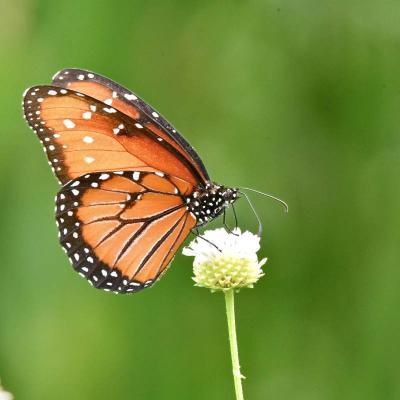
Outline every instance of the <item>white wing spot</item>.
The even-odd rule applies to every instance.
[[[102,109],[108,113],[115,113],[117,112],[114,108],[110,107],[110,108],[105,107]]]
[[[89,156],[85,156],[84,159],[84,160],[87,164],[91,164],[92,163],[95,161],[95,158]]]
[[[48,93],[50,95],[54,95],[52,96],[57,95],[57,91],[53,90],[49,90]]]
[[[135,126],[140,129],[144,128],[143,127],[141,124],[137,123],[135,123]]]
[[[63,122],[66,127],[66,128],[71,129],[75,127],[76,126],[74,122],[69,119],[65,119]]]
[[[159,116],[159,114],[155,112],[152,112],[152,115],[156,118],[160,117]]]
[[[128,94],[124,94],[124,97],[128,100],[136,100],[137,98],[138,97],[132,94],[126,93]]]
[[[140,177],[140,172],[137,171],[133,173],[132,176],[135,181],[138,181]]]
[[[100,180],[105,180],[111,177],[109,176],[111,175],[107,174],[103,173],[105,174],[101,174],[99,177]]]
[[[83,142],[88,143],[93,143],[94,139],[90,136],[86,136],[83,138]]]
[[[85,75],[81,74],[77,76],[77,79],[80,80],[84,80],[84,76]]]
[[[85,112],[82,114],[83,119],[90,120],[92,116],[92,113],[89,111]]]

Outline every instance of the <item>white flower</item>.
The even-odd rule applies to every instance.
[[[189,245],[183,249],[183,254],[187,256],[191,256],[195,257],[193,265],[194,276],[193,279],[196,283],[196,286],[206,287],[213,291],[244,288],[245,287],[252,287],[264,274],[261,268],[265,263],[267,259],[258,260],[257,252],[260,248],[260,238],[248,231],[242,233],[239,228],[234,229],[233,233],[228,233],[225,229],[221,228],[220,229],[205,231],[202,236],[192,241]]]
[[[4,390],[3,389],[0,384],[0,400],[13,400],[13,398],[12,394]]]

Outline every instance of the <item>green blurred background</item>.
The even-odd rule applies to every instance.
[[[0,5],[0,104],[1,108],[0,153],[0,238],[1,260],[0,289],[0,376],[4,385],[20,400],[109,399],[233,399],[233,392],[223,297],[192,286],[191,259],[178,255],[167,275],[154,288],[133,296],[117,296],[93,289],[73,271],[58,244],[52,201],[58,188],[39,143],[22,118],[21,94],[30,85],[50,82],[52,74],[65,67],[81,67],[101,73],[137,92],[171,121],[198,150],[214,180],[230,185],[245,185],[279,195],[291,205],[289,215],[268,199],[252,196],[265,225],[261,256],[268,256],[267,274],[253,290],[243,290],[237,299],[238,331],[246,399],[364,399],[400,399],[399,339],[400,273],[398,258],[399,241],[400,105],[400,3],[396,1],[182,1],[49,1],[3,1]],[[256,231],[256,223],[243,200],[238,208],[241,227]]]

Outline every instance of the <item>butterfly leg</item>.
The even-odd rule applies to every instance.
[[[203,240],[214,247],[220,252],[223,252],[216,245],[207,239],[203,236],[202,237],[199,233],[199,231],[197,227],[191,230],[192,234],[193,234],[197,237]]]
[[[239,228],[238,227],[238,220],[234,204],[232,202],[232,208],[235,220],[235,229]]]
[[[224,209],[223,214],[223,224],[226,231],[230,234],[232,234],[236,236],[240,236],[237,233],[233,232],[227,224],[226,221],[226,209]],[[235,222],[235,230],[238,227],[237,222],[237,216],[232,203],[233,212],[234,210]]]

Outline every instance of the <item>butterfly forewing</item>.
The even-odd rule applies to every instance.
[[[104,77],[88,71],[67,68],[54,76],[52,85],[32,87],[25,92],[23,104],[25,117],[41,141],[53,171],[63,185],[56,198],[56,217],[61,243],[76,271],[90,282],[93,286],[118,293],[130,293],[152,285],[166,270],[176,252],[192,229],[216,217],[221,211],[221,203],[226,204],[225,187],[212,184],[205,168],[197,153],[175,129],[155,110],[132,92]]]
[[[60,241],[76,271],[86,278],[93,286],[120,293],[133,292],[153,284],[169,265],[177,249],[182,243],[196,223],[195,218],[188,212],[184,198],[181,194],[182,185],[188,185],[179,179],[159,173],[143,171],[117,171],[108,173],[90,173],[75,179],[64,186],[57,195],[56,216],[60,234]]]
[[[131,118],[113,107],[89,96],[72,90],[51,86],[38,86],[28,90],[24,97],[24,106],[25,116],[30,126],[37,134],[42,142],[52,169],[62,183],[89,172],[137,169],[153,171],[162,171],[185,180],[193,184],[197,183],[196,170],[186,159],[181,157],[179,152],[167,142],[159,140],[159,136]]]
[[[84,93],[113,107],[140,123],[150,131],[156,134],[160,140],[166,141],[194,166],[200,180],[207,181],[209,177],[204,165],[196,152],[184,138],[174,129],[170,123],[166,120],[153,108],[134,93],[109,79],[93,72],[79,69],[64,69],[56,74],[53,78],[52,84],[61,87],[75,90],[79,92]]]

